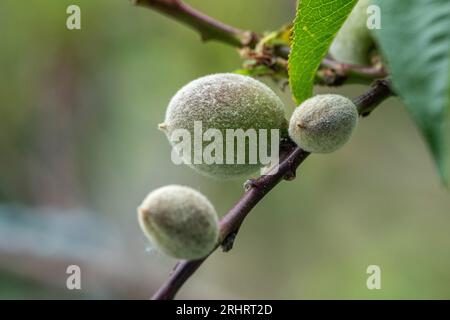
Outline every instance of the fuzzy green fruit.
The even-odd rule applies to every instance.
[[[284,105],[277,95],[266,85],[250,77],[236,74],[225,73],[223,74],[215,74],[199,78],[189,83],[179,90],[171,100],[167,109],[165,121],[159,126],[166,134],[172,145],[176,144],[172,137],[175,130],[180,129],[186,129],[194,138],[194,121],[201,121],[203,133],[209,129],[218,129],[224,138],[226,135],[226,129],[241,130],[255,129],[258,135],[259,129],[268,129],[268,146],[271,141],[270,129],[280,129],[280,138],[287,130],[287,123],[284,113]],[[262,167],[261,163],[250,163],[248,159],[249,143],[247,138],[245,145],[246,162],[239,164],[237,160],[237,151],[234,152],[234,161],[208,164],[203,162],[199,164],[188,160],[183,154],[183,160],[190,166],[199,172],[212,177],[223,179],[239,177],[253,173]],[[194,159],[195,148],[199,149],[199,145],[203,149],[212,142],[204,141],[198,145],[192,140],[191,159]],[[223,159],[226,159],[226,143],[224,139],[223,144]]]
[[[299,146],[306,151],[314,153],[329,153],[338,149],[346,143],[350,137],[357,123],[358,117],[357,109],[354,103],[349,99],[340,95],[332,94],[326,94],[313,97],[303,102],[294,112],[290,120],[289,133],[290,137]]]
[[[167,254],[176,258],[183,259],[192,260],[201,258],[209,254],[216,246],[218,239],[219,231],[217,214],[213,206],[207,198],[196,190],[188,187],[176,185],[169,185],[155,190],[149,194],[138,208],[138,219],[141,229],[154,245]]]
[[[372,0],[359,0],[349,16],[334,39],[334,40],[330,48],[330,54],[337,61],[349,64],[360,65],[368,65],[370,62],[370,52],[374,46],[373,36],[367,26],[368,15],[366,11]]]

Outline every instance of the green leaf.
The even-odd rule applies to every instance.
[[[297,103],[299,104],[312,95],[315,75],[319,67],[322,60],[327,53],[333,39],[357,2],[356,0],[299,0],[297,7],[297,12],[293,28],[293,37],[290,56],[289,57],[289,79],[292,92]]]
[[[381,7],[381,15],[382,29],[375,32],[376,37],[389,66],[395,91],[400,95],[413,119],[421,131],[429,147],[437,165],[443,182],[447,185],[448,179],[448,140],[450,135],[448,129],[448,121],[450,105],[450,9],[449,0],[420,0],[396,1],[376,0],[375,3]]]

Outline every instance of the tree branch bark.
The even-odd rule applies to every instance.
[[[308,157],[309,153],[296,146],[291,140],[281,147],[284,152],[278,166],[273,169],[268,175],[264,175],[247,183],[246,191],[236,204],[220,221],[220,234],[219,243],[216,248],[222,245],[225,251],[230,250],[230,240],[231,245],[238,230],[242,223],[249,213],[282,179],[291,180],[295,177],[295,171],[302,162]],[[181,261],[177,264],[167,280],[154,295],[151,299],[158,300],[166,300],[173,299],[178,291],[189,278],[200,266],[208,257],[202,259],[193,261]],[[375,81],[369,90],[354,100],[354,102],[357,106],[358,112],[361,116],[366,116],[377,106],[387,98],[393,94],[389,80],[384,79]]]
[[[259,37],[256,33],[239,29],[228,25],[212,18],[189,6],[181,0],[131,0],[134,4],[156,10],[169,16],[189,26],[197,31],[200,35],[203,41],[214,40],[220,41],[236,47],[251,46],[254,44]]]
[[[252,31],[239,29],[219,21],[189,6],[181,0],[131,0],[133,4],[158,11],[196,30],[204,41],[213,40],[219,41],[230,45],[239,48],[247,47],[254,48],[260,39],[260,35]],[[350,78],[357,80],[368,80],[386,77],[388,73],[381,67],[351,65],[339,62],[327,56],[322,63],[322,67],[333,72],[318,73],[319,83],[331,86],[340,85]],[[289,46],[277,46],[274,51],[273,55],[287,60],[290,52]]]

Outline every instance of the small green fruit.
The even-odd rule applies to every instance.
[[[354,103],[349,99],[340,95],[332,94],[326,94],[313,97],[303,102],[294,112],[290,120],[289,133],[290,137],[299,146],[306,151],[314,153],[329,153],[335,151],[346,143],[350,137],[357,123],[358,117],[357,109]]]
[[[169,185],[155,190],[149,194],[138,208],[138,219],[140,226],[144,233],[156,247],[175,258],[193,260],[201,258],[209,254],[216,246],[218,239],[219,231],[217,214],[213,206],[207,198],[196,190],[188,187],[176,185]]]
[[[340,62],[357,65],[368,65],[370,62],[370,52],[374,46],[373,36],[367,26],[367,20],[368,18],[367,9],[371,3],[371,0],[359,0],[349,16],[334,39],[334,40],[330,48],[330,53],[333,58]]]
[[[261,163],[253,163],[248,162],[249,148],[249,142],[246,138],[245,147],[246,162],[240,164],[237,160],[237,151],[234,149],[234,161],[226,162],[227,148],[225,138],[227,129],[237,130],[241,128],[244,132],[250,129],[255,129],[257,135],[260,129],[268,129],[268,146],[271,141],[270,129],[281,129],[280,136],[287,131],[287,123],[284,113],[284,105],[277,95],[266,85],[250,77],[231,73],[209,75],[192,81],[179,90],[171,100],[167,109],[164,123],[160,124],[159,128],[165,132],[172,145],[176,144],[172,137],[175,130],[180,129],[186,129],[194,138],[194,121],[201,121],[203,133],[210,129],[218,129],[223,137],[223,163],[194,163],[194,155],[195,149],[205,149],[212,141],[204,141],[199,144],[195,144],[192,138],[191,160],[187,159],[186,155],[182,155],[184,161],[194,169],[209,176],[222,179],[239,177],[253,173],[261,167]]]

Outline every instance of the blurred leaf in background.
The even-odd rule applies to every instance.
[[[447,0],[413,1],[386,1],[378,0],[374,2],[381,7],[383,27],[376,31],[380,46],[387,59],[395,87],[402,98],[408,111],[418,126],[430,149],[438,168],[443,183],[448,184],[450,130],[449,122],[450,116],[450,6]]]

